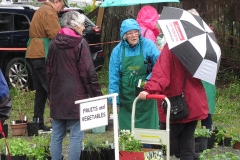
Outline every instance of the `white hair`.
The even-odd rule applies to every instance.
[[[123,38],[123,40],[126,40],[126,33],[124,33]]]
[[[197,13],[196,9],[193,8],[193,9],[188,10],[188,12],[193,14],[197,16],[200,16],[198,12]]]
[[[64,13],[61,19],[61,26],[63,27],[74,28],[75,24],[76,25],[80,27],[82,25],[84,25],[85,17],[84,15],[76,11],[69,11],[66,13]]]

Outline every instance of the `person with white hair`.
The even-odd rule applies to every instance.
[[[91,56],[88,44],[82,35],[85,28],[84,26],[85,16],[75,11],[69,11],[62,16],[61,23],[61,28],[56,37],[50,42],[48,59],[46,63],[47,71],[47,86],[49,91],[50,107],[50,116],[52,119],[52,125],[53,129],[50,150],[52,160],[58,160],[62,158],[62,142],[66,134],[68,126],[70,130],[70,137],[69,160],[79,160],[80,158],[82,140],[84,136],[84,132],[80,130],[80,116],[79,107],[74,101],[102,95],[101,89],[99,84],[98,79]]]
[[[196,9],[193,8],[187,11],[197,16],[200,16],[198,12],[197,13]]]

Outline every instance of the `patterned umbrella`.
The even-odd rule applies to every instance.
[[[215,84],[216,77],[220,64],[221,51],[213,32],[207,24],[203,21],[201,17],[192,14],[187,11],[178,8],[170,7],[164,7],[159,20],[157,21],[160,26],[167,41],[169,48],[177,57],[181,62],[195,78],[200,78],[198,79],[204,80],[212,84]]]
[[[127,6],[141,4],[156,3],[171,2],[179,2],[179,0],[104,0],[104,2],[99,6],[102,7],[106,7],[121,6]]]

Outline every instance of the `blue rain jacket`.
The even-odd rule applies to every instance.
[[[119,94],[119,90],[120,78],[122,66],[122,45],[124,45],[125,49],[125,56],[132,56],[139,55],[140,53],[140,42],[142,46],[143,55],[145,60],[148,56],[149,57],[153,65],[155,64],[160,54],[160,52],[155,44],[150,40],[145,38],[140,35],[138,44],[132,48],[129,45],[127,41],[123,40],[123,37],[125,33],[131,30],[139,30],[141,34],[141,30],[139,25],[136,20],[132,19],[127,19],[122,22],[121,26],[120,31],[121,42],[114,48],[111,54],[109,65],[109,85],[108,90],[109,88],[109,94],[115,93]],[[119,104],[119,95],[117,98],[117,104]],[[109,98],[110,103],[112,104],[112,100],[113,99]],[[150,75],[146,78],[149,79]]]
[[[0,102],[7,96],[9,95],[9,89],[6,81],[2,73],[1,69],[0,68]]]
[[[2,73],[1,68],[0,71],[0,121],[3,121],[9,118],[11,113],[12,103],[12,99],[11,101],[10,95],[9,88],[5,79]]]

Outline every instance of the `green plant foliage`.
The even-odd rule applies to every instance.
[[[90,152],[94,151],[101,152],[101,149],[109,149],[110,147],[110,146],[105,138],[101,136],[99,138],[99,134],[91,134],[94,136],[89,136],[85,137],[83,141],[84,145],[84,150],[90,151]]]
[[[44,157],[46,157],[50,156],[50,151],[49,147],[50,147],[51,134],[47,134],[45,135],[37,136],[33,136],[32,140],[32,144],[34,144],[35,150],[34,148],[33,155],[34,159],[44,159]]]
[[[206,149],[208,150],[204,150],[201,154],[199,158],[199,160],[239,160],[240,157],[235,154],[231,152],[219,153],[218,152],[216,149]]]
[[[86,5],[83,9],[84,13],[87,14],[91,12],[92,6],[90,5]]]
[[[236,134],[232,136],[231,146],[232,146],[237,142],[239,142],[240,144],[240,134]]]
[[[121,150],[131,152],[137,152],[141,151],[142,145],[142,144],[138,139],[137,141],[134,137],[130,132],[130,130],[122,130],[120,131],[119,142],[119,150]]]
[[[35,95],[35,91],[31,91],[27,89],[22,89],[18,86],[15,87],[10,89],[10,95],[12,99],[12,106],[13,110],[17,110],[18,114],[16,115],[14,114],[15,118],[14,116],[15,121],[16,119],[23,120],[24,116],[28,115],[33,114],[34,99]],[[10,118],[13,119],[13,117]]]
[[[228,71],[225,75],[221,76],[221,80],[217,80],[216,105],[214,115],[212,116],[214,125],[216,126],[229,127],[239,127],[240,121],[239,117],[240,111],[240,96],[239,98],[240,90],[240,85],[238,76]],[[227,115],[229,116],[224,116]]]
[[[31,143],[21,138],[10,138],[12,139],[7,139],[7,141],[9,149],[11,156],[25,156],[29,158],[29,159],[33,158],[34,147],[33,146]],[[5,154],[6,156],[6,145],[4,139],[2,139],[4,138],[0,139],[0,150],[1,154]]]
[[[199,137],[203,137],[210,138],[212,133],[212,132],[208,130],[210,129],[202,128],[196,128],[194,133],[194,137],[196,138]]]
[[[167,145],[163,143],[161,137],[159,141],[160,142],[161,150],[163,151],[163,155],[166,155],[167,149]]]

